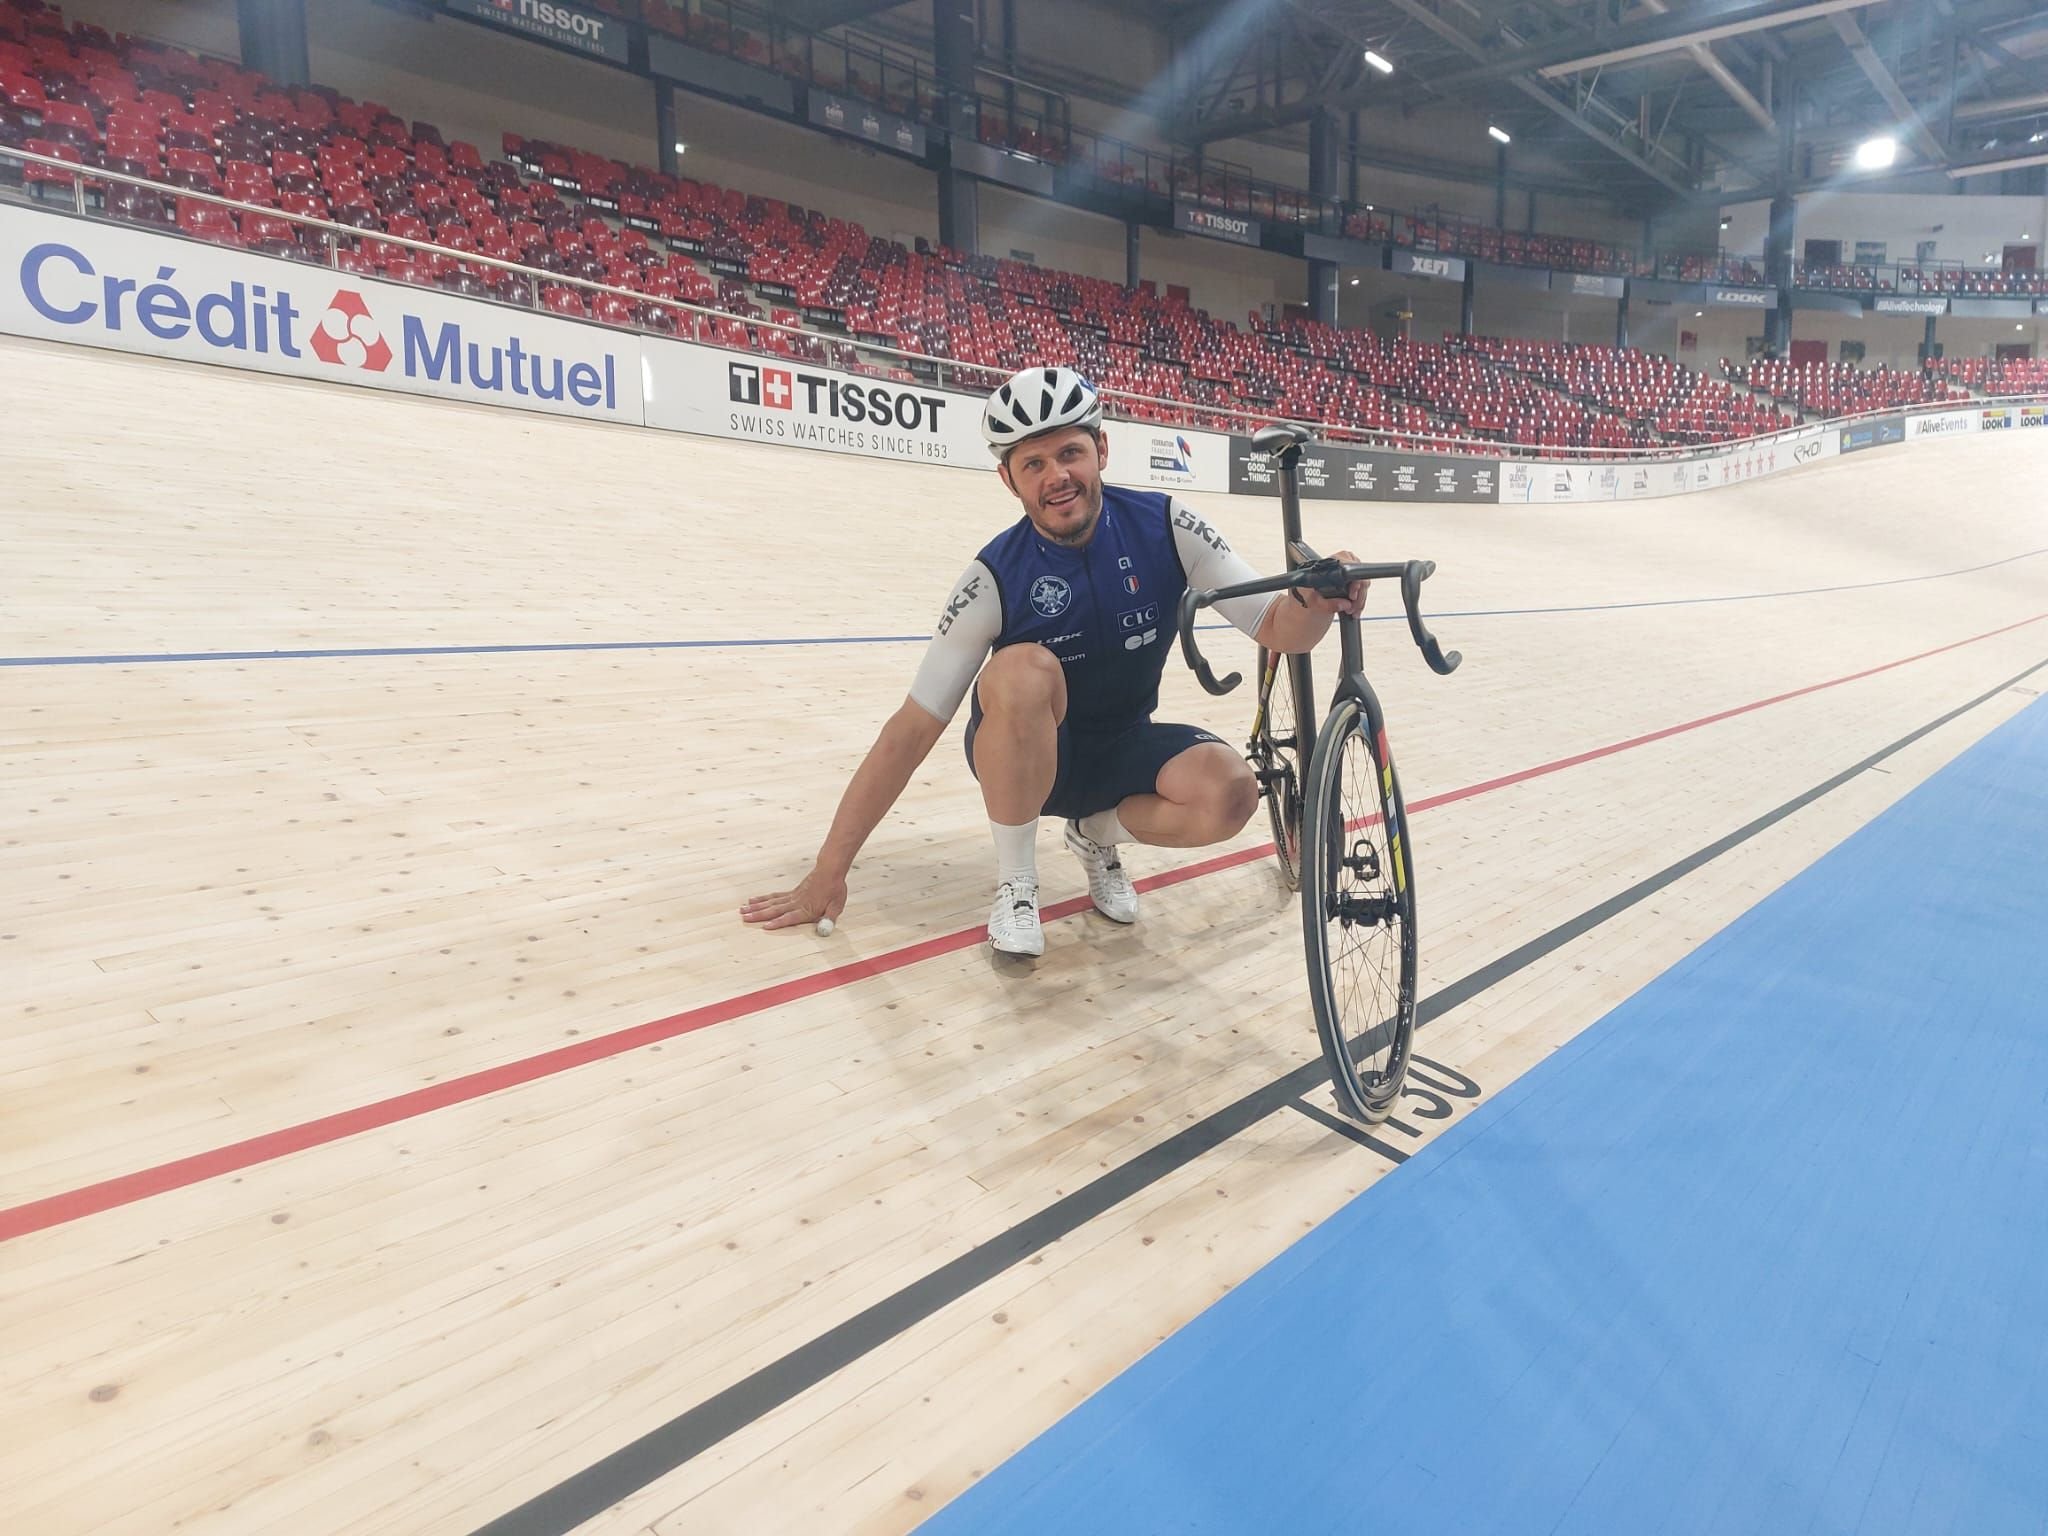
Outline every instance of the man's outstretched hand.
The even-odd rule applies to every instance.
[[[847,884],[843,875],[831,875],[814,868],[794,889],[750,897],[740,908],[743,922],[777,929],[804,924],[814,924],[821,918],[838,919],[847,902]]]

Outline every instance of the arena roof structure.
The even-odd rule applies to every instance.
[[[2048,164],[2048,10],[2034,0],[1112,0],[1101,6],[1156,28],[1173,62],[1167,80],[1091,79],[1090,85],[1140,111],[1164,139],[1185,147],[1298,132],[1320,113],[1464,107],[1483,116],[1522,151],[1533,150],[1560,185],[1654,206],[1805,191],[1853,173],[1866,180],[1938,173],[1956,179]],[[929,33],[929,6],[794,0],[773,7],[784,20],[819,29],[848,24]],[[1876,174],[1856,168],[1857,146],[1880,136],[1897,140],[1896,160]],[[1068,61],[1031,60],[1019,66],[1036,76],[1058,63],[1063,81],[1107,66],[1081,49]],[[983,56],[1000,52],[996,39],[983,38]]]

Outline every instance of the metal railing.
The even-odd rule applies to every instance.
[[[1813,264],[1797,263],[1793,270],[1793,286],[1814,291],[1970,298],[2030,298],[2048,296],[2048,272],[1999,266],[1972,266],[1963,262],[1930,260],[1926,262]]]
[[[463,268],[486,267],[519,276],[526,286],[525,309],[546,315],[545,288],[566,287],[619,298],[634,307],[741,325],[751,333],[775,332],[802,344],[805,361],[816,348],[828,354],[819,366],[835,366],[832,355],[879,358],[942,387],[982,392],[1002,381],[1005,369],[875,343],[717,308],[412,238],[287,211],[0,144],[0,159],[60,174],[23,185],[71,186],[69,214],[80,219],[211,243],[172,224],[127,218],[92,207],[88,195],[98,183],[132,186],[166,199],[197,202],[317,231],[323,238],[303,255],[278,257],[407,286],[441,288],[438,282],[420,283],[379,273],[350,273],[340,262],[342,252],[366,245],[405,248]],[[1512,460],[1582,460],[1590,463],[1669,462],[1703,457],[1736,448],[1767,445],[1812,429],[1818,422],[1703,445],[1654,444],[1622,448],[1524,444],[1426,429],[1377,429],[1339,422],[1308,423],[1320,440],[1354,445]],[[1250,434],[1276,415],[1105,387],[1102,391],[1114,414],[1136,423]],[[620,325],[584,314],[583,322],[660,337],[672,334],[648,324]],[[1890,407],[1829,420],[1828,427],[1899,414],[1907,407]],[[691,340],[723,350],[737,350],[718,338],[698,335]],[[474,302],[508,303],[494,294],[463,294]],[[49,209],[48,201],[32,198],[27,205]],[[1965,408],[1974,402],[1950,402],[1949,409]]]

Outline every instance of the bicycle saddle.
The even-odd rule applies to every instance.
[[[1253,436],[1252,445],[1254,452],[1275,456],[1291,446],[1304,444],[1310,440],[1312,434],[1308,428],[1299,424],[1282,422],[1261,428]]]

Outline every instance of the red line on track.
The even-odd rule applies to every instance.
[[[27,1235],[532,1082],[650,1045],[979,945],[986,933],[978,926],[782,982],[652,1021],[100,1182],[0,1211],[0,1242]],[[1936,648],[1417,801],[1410,813],[1457,802],[1691,731],[1802,696],[1866,678],[2047,620],[2045,613]],[[1159,890],[1262,859],[1272,852],[1270,844],[1237,850],[1137,881],[1139,890]],[[1078,913],[1089,905],[1083,896],[1046,907],[1041,916],[1050,922]]]

